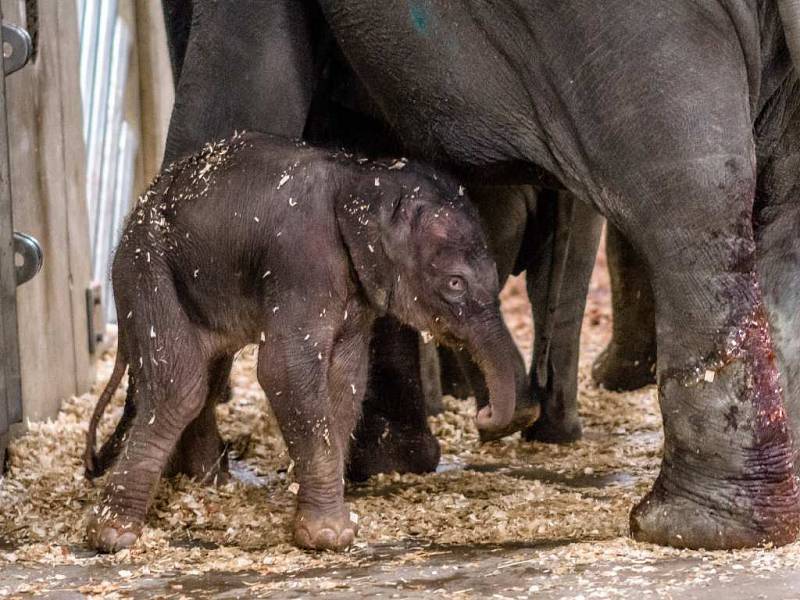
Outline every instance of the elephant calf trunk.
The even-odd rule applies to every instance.
[[[523,361],[509,333],[501,319],[493,319],[489,328],[490,332],[478,337],[469,344],[471,352],[484,376],[489,394],[489,404],[478,411],[476,422],[482,440],[496,439],[528,427],[539,417],[538,406],[519,405],[518,400],[522,400],[525,395],[525,373]],[[524,410],[517,410],[521,406]]]

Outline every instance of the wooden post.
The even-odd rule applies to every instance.
[[[18,422],[21,416],[21,392],[19,350],[17,331],[16,283],[13,241],[12,201],[9,174],[9,152],[5,95],[5,78],[0,70],[0,460],[4,456],[10,427],[13,423]],[[2,38],[0,34],[0,47],[2,47]],[[2,20],[2,10],[0,10],[0,20]]]
[[[143,162],[144,179],[149,182],[158,172],[161,166],[170,118],[174,101],[174,88],[167,44],[161,0],[141,0],[136,2],[136,37],[137,41],[135,50],[138,54],[139,89],[141,112],[141,127],[140,152]]]
[[[34,61],[7,80],[7,109],[14,219],[18,230],[29,232],[39,240],[45,252],[45,265],[40,274],[17,291],[23,407],[25,418],[35,420],[53,416],[64,398],[87,390],[92,380],[91,359],[88,349],[86,290],[90,280],[90,254],[85,191],[85,166],[79,79],[79,42],[76,2],[40,2],[27,4],[38,7],[38,47]],[[2,10],[7,21],[25,26],[24,4],[14,0],[2,0]]]

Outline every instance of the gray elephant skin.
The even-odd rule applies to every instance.
[[[524,386],[524,366],[499,311],[497,271],[475,210],[460,185],[415,162],[376,162],[260,134],[245,134],[215,145],[168,168],[142,197],[129,218],[114,259],[112,277],[120,323],[118,356],[114,374],[98,405],[105,406],[127,366],[135,382],[134,415],[87,529],[90,544],[102,551],[115,551],[132,544],[140,533],[153,490],[186,426],[216,401],[213,365],[250,343],[259,344],[257,378],[269,398],[295,466],[299,491],[293,538],[302,548],[339,550],[351,544],[357,529],[343,500],[346,457],[367,385],[368,348],[375,318],[388,313],[412,328],[429,331],[439,343],[467,347],[485,374],[491,402],[476,415],[479,429],[504,429],[513,419],[518,386]]]
[[[604,215],[625,237],[646,264],[654,291],[658,350],[657,372],[665,435],[663,467],[653,488],[631,514],[631,528],[636,539],[687,547],[727,548],[793,541],[800,528],[800,512],[789,417],[798,401],[789,381],[785,406],[778,365],[792,340],[769,328],[765,300],[774,324],[793,323],[797,310],[785,311],[769,290],[798,280],[792,228],[776,228],[795,208],[788,198],[763,193],[757,182],[770,162],[785,160],[796,123],[797,84],[776,2],[750,1],[661,3],[650,0],[610,4],[605,12],[594,2],[390,2],[380,4],[323,0],[320,5],[345,56],[406,145],[466,174],[474,171],[500,180],[524,166],[533,182],[543,170]],[[757,264],[756,241],[770,240],[757,259],[783,248],[769,266]],[[759,191],[758,215],[753,215],[757,187]]]
[[[664,461],[654,488],[632,512],[631,529],[637,539],[684,547],[729,548],[794,541],[800,525],[792,428],[798,425],[797,271],[796,236],[798,213],[795,198],[798,88],[785,33],[798,31],[791,1],[739,0],[664,3],[650,0],[621,3],[469,0],[368,2],[327,0],[319,2],[272,3],[271,10],[238,13],[259,24],[242,56],[264,39],[285,41],[278,56],[293,68],[264,72],[264,64],[248,61],[228,77],[246,79],[257,69],[267,81],[295,78],[301,103],[286,102],[284,113],[305,105],[307,116],[319,98],[316,52],[327,51],[308,43],[318,28],[328,26],[374,108],[404,151],[433,160],[472,183],[527,184],[565,188],[567,196],[602,214],[637,255],[653,292],[658,354],[656,370],[665,431]],[[198,80],[188,72],[227,58],[215,50],[225,44],[205,44],[190,33],[177,93],[189,103]],[[208,103],[239,110],[235,84]],[[175,129],[191,145],[191,128],[178,126],[192,111],[176,107]],[[309,126],[302,117],[291,124],[301,130]],[[289,12],[291,27],[278,26]],[[576,238],[592,233],[579,226]],[[384,135],[378,119],[374,135]]]

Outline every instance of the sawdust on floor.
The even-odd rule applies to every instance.
[[[81,458],[88,419],[99,392],[112,371],[113,355],[106,355],[99,366],[99,381],[92,393],[67,400],[56,421],[29,424],[29,433],[11,443],[8,472],[0,487],[0,564],[63,565],[117,565],[120,581],[161,573],[250,572],[287,575],[310,567],[358,565],[370,544],[401,544],[410,540],[443,544],[539,544],[572,542],[530,552],[554,578],[606,559],[643,571],[660,560],[683,556],[700,557],[710,567],[744,568],[766,575],[779,568],[800,567],[800,544],[779,549],[713,553],[682,551],[635,543],[628,538],[628,512],[657,476],[662,441],[660,417],[653,388],[623,395],[599,389],[589,379],[590,363],[610,338],[608,280],[601,259],[593,279],[583,332],[580,380],[580,407],[585,433],[583,441],[567,446],[523,442],[518,437],[480,446],[475,426],[472,402],[446,397],[447,413],[429,420],[442,445],[444,469],[430,476],[383,474],[350,491],[351,509],[360,516],[360,530],[355,549],[343,554],[308,553],[292,547],[289,533],[295,496],[290,493],[289,458],[269,406],[255,379],[255,349],[245,349],[235,364],[233,401],[217,408],[222,432],[240,458],[242,475],[222,487],[206,486],[184,479],[161,482],[142,538],[133,548],[108,557],[85,551],[84,530],[88,510],[99,497],[100,485],[91,486],[83,479]],[[532,323],[521,277],[510,281],[503,293],[503,309],[513,335],[529,361],[532,342]],[[0,597],[48,589],[48,581],[35,584],[3,582]],[[78,590],[91,596],[114,597],[119,583],[104,581],[89,584]],[[104,418],[100,431],[107,436],[121,413],[124,385]],[[426,561],[425,550],[403,554],[391,561]],[[284,585],[276,581],[262,587],[265,592]]]

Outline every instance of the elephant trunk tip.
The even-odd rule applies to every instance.
[[[479,430],[496,430],[505,429],[511,423],[514,416],[513,406],[509,407],[511,410],[506,410],[504,406],[502,410],[495,408],[488,404],[479,410],[476,417],[476,423]]]
[[[476,422],[479,432],[481,443],[497,440],[517,432],[525,430],[536,422],[541,415],[541,406],[537,403],[523,405],[517,405],[511,413],[507,414],[503,411],[492,410],[491,406],[487,405],[480,410],[476,417]]]

